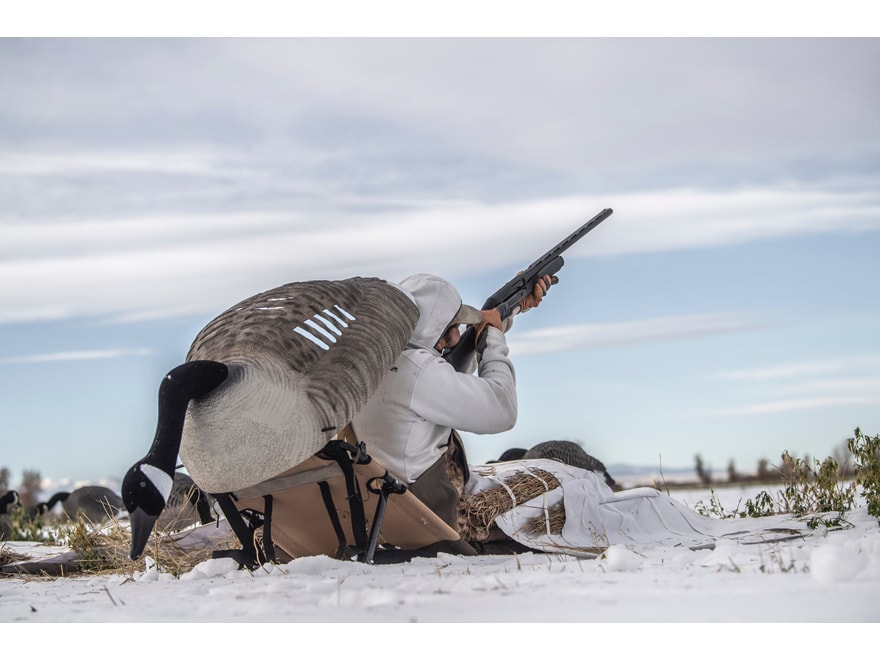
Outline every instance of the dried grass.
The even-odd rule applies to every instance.
[[[544,493],[559,487],[560,483],[552,473],[539,469],[533,469],[527,472],[518,472],[504,479],[503,483],[479,492],[460,502],[458,526],[460,532],[465,539],[471,541],[484,541],[488,539],[496,517],[509,511],[517,505],[528,501]]]
[[[10,549],[4,544],[0,544],[0,565],[11,563],[18,561],[26,560],[27,556],[15,552]]]
[[[557,535],[561,533],[566,520],[564,504],[560,502],[546,509],[546,515],[539,515],[529,519],[517,530],[529,538],[540,536],[547,533],[549,527],[549,533]]]
[[[69,548],[77,554],[76,562],[80,571],[91,573],[132,573],[143,570],[143,559],[131,560],[129,556],[131,541],[131,534],[129,528],[117,522],[98,530],[79,521],[69,539]],[[211,558],[213,552],[218,546],[187,548],[180,543],[186,536],[185,532],[172,535],[155,529],[145,550],[163,570],[173,575],[178,576],[191,570],[197,565]],[[230,531],[229,548],[237,544],[234,534]]]
[[[131,533],[126,523],[114,520],[104,525],[95,525],[81,517],[71,524],[57,528],[57,534],[65,539],[67,548],[76,555],[75,559],[64,566],[61,575],[78,574],[133,574],[144,570],[144,559],[131,560],[129,556],[131,541]],[[208,547],[183,547],[187,532],[179,532],[172,535],[160,530],[154,530],[144,554],[149,554],[163,571],[178,576],[191,570],[197,565],[211,558],[213,550],[237,546],[237,539],[231,531],[227,545],[222,542],[212,544]],[[10,551],[0,545],[0,563],[5,564],[28,560],[30,558]],[[15,573],[3,573],[1,577],[39,577],[39,574]]]

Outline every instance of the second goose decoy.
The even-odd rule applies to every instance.
[[[52,510],[59,501],[67,517],[73,520],[81,516],[91,523],[96,524],[112,518],[117,518],[124,508],[122,498],[108,487],[91,485],[78,488],[71,492],[61,491],[52,495],[48,502],[42,502],[37,505],[37,510],[40,514],[44,514]]]
[[[541,458],[557,460],[566,464],[579,468],[592,471],[602,476],[609,487],[614,487],[616,483],[602,462],[587,453],[582,446],[575,442],[563,440],[553,440],[537,444],[525,452],[521,458],[528,459]]]
[[[17,491],[13,490],[8,490],[0,499],[0,514],[8,514],[10,508],[20,504],[20,498]]]
[[[16,490],[9,490],[0,499],[0,541],[7,539],[11,536],[12,529],[12,525],[9,518],[9,511],[14,507],[20,504],[20,498]]]

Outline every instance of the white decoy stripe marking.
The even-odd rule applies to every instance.
[[[331,342],[336,343],[336,338],[330,333],[326,330],[310,319],[306,319],[304,323],[325,337]]]
[[[344,328],[350,327],[344,320],[328,309],[323,309],[323,313],[331,317],[336,321]]]
[[[303,323],[327,339],[331,343],[337,343],[336,336],[342,336],[342,331],[329,320],[319,314],[314,314],[313,318],[321,322],[325,327],[323,327],[311,319],[306,319]],[[308,330],[302,327],[298,326],[292,329],[296,332],[318,346],[325,350],[329,350],[331,346]],[[335,313],[325,308],[322,312],[337,322],[343,328],[348,328],[349,326],[342,318]],[[337,304],[333,307],[351,322],[357,318]]]
[[[293,330],[310,341],[317,345],[324,350],[329,350],[330,346],[311,333],[306,330],[302,328],[297,326]]]
[[[166,472],[150,464],[145,463],[140,466],[141,472],[149,479],[159,492],[162,497],[164,502],[166,502],[171,491],[173,482],[173,477],[169,476]]]
[[[338,336],[341,336],[342,334],[341,330],[340,330],[328,320],[319,314],[315,314],[313,317],[322,323],[330,330]]]

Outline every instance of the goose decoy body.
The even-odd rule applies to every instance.
[[[111,489],[103,486],[92,485],[80,487],[70,492],[63,491],[54,493],[48,502],[42,502],[37,505],[37,511],[42,515],[52,510],[59,501],[67,517],[74,520],[81,516],[91,523],[99,523],[109,519],[118,517],[124,508],[123,499]]]
[[[523,454],[522,458],[527,459],[541,458],[558,460],[571,466],[595,472],[601,475],[609,487],[614,487],[616,482],[610,475],[602,462],[587,453],[582,446],[575,442],[562,440],[555,440],[538,443]]]
[[[184,362],[171,370],[160,383],[156,434],[148,453],[125,473],[121,492],[132,523],[131,559],[138,559],[170,495],[178,456],[196,485],[207,493],[225,493],[255,485],[294,467],[322,449],[364,405],[407,342],[418,319],[418,309],[411,296],[398,287],[379,278],[355,278],[337,281],[313,281],[288,283],[243,300],[215,318],[196,335]]]

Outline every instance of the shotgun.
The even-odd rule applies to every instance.
[[[607,208],[585,223],[491,295],[482,306],[483,311],[497,307],[502,320],[518,312],[519,305],[523,298],[532,292],[537,281],[545,275],[554,275],[565,265],[561,254],[613,213],[613,209]],[[472,325],[463,333],[459,343],[444,356],[458,371],[464,371],[476,349],[474,336],[475,330]]]

